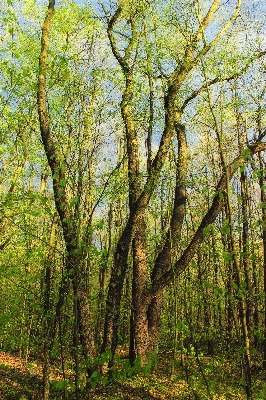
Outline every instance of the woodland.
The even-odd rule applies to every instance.
[[[266,399],[266,82],[266,4],[264,0],[59,0],[1,0],[0,17],[0,392],[0,399],[77,399],[259,399]]]

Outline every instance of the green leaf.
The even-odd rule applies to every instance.
[[[133,367],[134,367],[134,371],[138,374],[140,373],[141,369],[141,357],[142,356],[138,355],[135,360]]]
[[[99,373],[97,371],[93,371],[93,374],[92,372],[91,378],[92,378],[94,379],[98,377]]]
[[[210,232],[212,228],[212,226],[210,225],[208,226],[207,226],[203,229],[203,233],[204,235],[208,235]]]
[[[61,179],[59,183],[61,186],[65,186],[67,182],[67,180],[65,179]]]
[[[251,152],[249,148],[247,148],[242,152],[244,153],[242,153],[244,158],[246,159],[250,159],[250,156]]]
[[[66,389],[68,385],[68,382],[66,381],[56,381],[55,383],[55,380],[53,386],[58,389],[61,390]]]
[[[229,230],[227,226],[222,226],[221,231],[224,235],[228,234]]]
[[[96,225],[97,228],[101,230],[103,229],[104,225],[104,220],[103,219],[99,221]]]
[[[222,254],[223,257],[226,262],[227,262],[232,260],[232,254],[226,251],[223,251]]]
[[[150,373],[151,368],[150,368],[149,364],[147,365],[145,365],[142,369],[142,373],[145,374],[143,375],[147,377]]]
[[[79,196],[77,196],[71,199],[69,204],[70,208],[72,208],[76,205],[74,204],[77,204],[79,200]]]

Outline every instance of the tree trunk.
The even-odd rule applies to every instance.
[[[41,49],[39,60],[39,69],[37,99],[40,128],[42,140],[44,148],[52,175],[54,196],[56,208],[60,218],[66,250],[66,269],[59,292],[59,297],[56,309],[56,321],[59,320],[61,310],[64,304],[65,295],[68,289],[68,281],[71,280],[74,292],[74,311],[75,325],[74,323],[75,350],[76,356],[78,353],[78,336],[80,335],[81,343],[83,347],[83,351],[86,358],[90,357],[94,348],[93,333],[90,324],[90,314],[86,284],[86,277],[83,270],[84,264],[84,259],[80,255],[81,245],[80,247],[81,239],[79,231],[79,210],[81,198],[80,194],[82,178],[82,173],[79,168],[79,177],[75,193],[71,199],[67,190],[66,184],[67,180],[67,165],[64,160],[51,133],[51,121],[49,113],[49,100],[47,94],[48,54],[50,32],[53,18],[55,11],[55,0],[49,0],[47,12],[42,28]],[[75,207],[71,208],[71,200],[75,200]],[[53,332],[55,333],[55,327],[57,321],[54,322]],[[84,236],[83,240],[88,240],[88,236]]]
[[[175,128],[178,144],[178,156],[176,162],[176,182],[174,204],[169,227],[165,244],[162,250],[159,254],[155,262],[151,278],[152,283],[161,278],[164,273],[167,273],[167,270],[172,270],[173,261],[177,256],[179,248],[179,242],[186,210],[186,185],[187,163],[187,148],[185,130],[184,126],[176,122]],[[148,308],[149,346],[149,351],[154,351],[157,346],[159,336],[161,312],[163,304],[163,291],[160,287],[156,292],[155,296],[150,301]]]
[[[147,313],[147,305],[142,301],[143,295],[146,289],[147,285],[148,272],[147,269],[146,244],[146,225],[143,217],[140,223],[139,228],[132,242],[133,264],[132,296],[131,319],[131,331],[130,329],[131,336],[130,343],[131,345],[129,354],[131,363],[133,363],[137,354],[144,358],[147,352],[149,336],[148,336]]]
[[[229,191],[230,189],[228,184],[227,187],[227,207],[226,207],[230,235],[229,236],[230,242],[230,247],[234,269],[234,277],[235,283],[237,287],[236,292],[236,296],[238,303],[238,307],[240,323],[241,331],[242,336],[240,344],[242,342],[245,349],[245,353],[241,355],[242,364],[245,376],[246,384],[246,388],[247,398],[251,398],[251,383],[250,360],[250,342],[247,322],[246,315],[246,300],[241,290],[242,283],[240,263],[237,257],[233,234],[233,228],[232,211]]]
[[[54,252],[55,236],[57,216],[54,214],[50,232],[49,247],[48,256],[45,265],[45,271],[44,294],[44,344],[43,377],[43,400],[49,400],[50,384],[50,351],[54,338],[51,334],[53,332],[51,331],[52,323],[51,317],[49,314],[51,310],[50,306],[51,284],[51,268],[53,261]]]
[[[263,348],[263,369],[265,369],[266,371],[266,214],[265,207],[264,207],[266,199],[264,185],[265,187],[265,180],[262,156],[263,155],[259,154],[260,170],[260,180],[259,178],[260,189],[261,203],[263,203],[262,212],[262,237],[263,255],[263,259],[264,281],[264,327]]]
[[[215,1],[203,19],[200,27],[194,36],[194,40],[187,44],[184,56],[176,68],[167,79],[167,88],[164,100],[164,110],[165,120],[159,148],[152,162],[148,156],[148,176],[145,183],[139,179],[137,130],[134,125],[134,117],[138,112],[134,100],[132,88],[134,69],[138,54],[138,42],[140,35],[137,26],[141,20],[138,13],[129,13],[130,18],[125,19],[124,5],[122,1],[108,21],[107,32],[113,54],[122,69],[125,81],[125,89],[121,106],[121,111],[126,130],[130,207],[130,214],[123,232],[116,247],[106,303],[106,313],[102,351],[109,347],[114,355],[117,344],[120,306],[124,281],[128,268],[128,257],[131,246],[134,255],[135,287],[140,285],[137,290],[143,291],[141,301],[138,294],[134,288],[135,301],[140,303],[134,308],[130,323],[144,328],[138,340],[145,346],[150,337],[144,338],[149,332],[149,327],[153,329],[151,337],[158,337],[158,323],[162,302],[162,289],[173,281],[174,274],[179,274],[185,269],[204,239],[204,231],[207,225],[212,224],[224,205],[223,195],[226,190],[227,175],[222,175],[216,189],[216,193],[213,202],[188,246],[178,260],[175,253],[178,248],[175,244],[172,248],[172,243],[178,242],[180,234],[175,235],[175,228],[181,231],[184,215],[181,207],[185,208],[186,197],[184,183],[176,185],[176,202],[172,219],[173,224],[169,230],[163,249],[158,255],[152,272],[150,288],[143,289],[145,280],[141,274],[146,269],[143,253],[140,258],[140,250],[145,249],[144,238],[139,235],[146,209],[154,189],[158,182],[161,171],[167,156],[175,131],[179,132],[180,137],[185,136],[182,132],[184,128],[179,125],[182,112],[188,103],[199,93],[207,88],[207,83],[185,100],[182,106],[178,109],[177,102],[179,91],[184,81],[190,72],[203,58],[228,30],[240,11],[240,2],[228,22],[213,41],[199,50],[198,46],[201,42],[203,36],[219,5],[219,1]],[[122,52],[117,44],[116,23],[123,22],[128,24],[128,39]],[[235,166],[245,162],[245,157],[239,157],[230,165],[228,173],[231,177],[236,170]],[[171,266],[169,262],[172,250],[175,258]],[[132,335],[137,336],[136,327],[131,327]],[[131,339],[131,347],[134,348],[136,341]],[[141,187],[142,182],[144,188],[138,192],[137,185]],[[219,81],[218,77],[210,82],[214,83]],[[184,173],[186,169],[180,168],[180,172]],[[140,320],[139,325],[136,318]],[[148,151],[150,155],[150,146]]]

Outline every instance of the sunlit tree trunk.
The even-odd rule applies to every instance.
[[[51,337],[52,330],[51,330],[53,322],[51,316],[51,307],[50,303],[51,299],[51,277],[53,261],[55,240],[56,226],[57,217],[55,213],[53,218],[52,225],[50,230],[50,234],[48,256],[45,265],[44,295],[44,324],[43,328],[44,332],[43,357],[43,400],[49,400],[50,384],[50,355],[51,343],[54,339],[54,337]]]
[[[264,177],[265,169],[263,163],[262,155],[260,154],[259,153],[260,173],[259,183],[260,185],[260,192],[261,202],[263,205],[261,210],[262,216],[262,237],[263,257],[264,285],[263,284],[264,292],[264,326],[263,347],[263,368],[266,369],[266,215],[265,204],[266,200],[265,191],[264,186],[265,188],[265,175]]]
[[[138,167],[136,163],[138,156],[136,149],[138,145],[137,135],[133,136],[133,132],[137,133],[134,124],[134,117],[138,112],[134,104],[133,93],[130,86],[135,77],[134,72],[138,53],[137,49],[141,38],[139,29],[145,16],[142,9],[126,8],[124,2],[120,3],[111,18],[106,12],[108,27],[107,31],[113,54],[121,68],[124,78],[125,89],[123,96],[121,113],[124,121],[126,131],[129,185],[132,185],[133,191],[130,195],[135,197],[130,208],[130,213],[124,229],[117,243],[108,291],[102,351],[109,347],[114,355],[117,344],[117,335],[119,323],[119,313],[124,281],[128,268],[128,256],[132,245],[135,249],[133,253],[135,258],[135,287],[139,286],[134,292],[137,296],[136,291],[142,292],[141,303],[138,314],[142,322],[138,325],[143,328],[142,341],[145,347],[147,342],[146,337],[148,331],[148,345],[152,348],[158,337],[163,288],[172,282],[175,273],[179,274],[185,269],[197,251],[204,238],[204,229],[213,222],[224,206],[223,192],[227,192],[227,181],[236,171],[236,166],[242,165],[245,161],[244,156],[239,157],[223,171],[216,188],[214,199],[207,212],[187,247],[182,254],[173,261],[172,269],[169,262],[172,249],[176,255],[179,234],[184,216],[183,211],[186,202],[185,185],[177,182],[175,195],[176,203],[171,220],[171,227],[168,231],[152,270],[149,286],[144,291],[144,286],[149,281],[144,271],[146,271],[145,234],[139,231],[139,227],[144,228],[143,219],[152,194],[160,179],[160,173],[169,153],[169,148],[176,132],[179,136],[179,141],[185,135],[184,128],[180,124],[182,113],[188,104],[192,100],[203,90],[207,90],[208,86],[218,82],[223,79],[218,77],[206,82],[200,89],[195,91],[179,106],[179,98],[181,87],[193,68],[199,64],[214,45],[223,37],[238,15],[241,4],[240,0],[230,18],[212,42],[208,43],[205,32],[219,7],[219,1],[214,1],[204,16],[197,14],[199,26],[194,33],[193,40],[186,43],[184,54],[174,70],[166,80],[164,88],[164,128],[162,132],[158,150],[152,161],[148,159],[148,170],[147,179],[139,182],[143,186],[139,192],[134,190],[133,184],[138,181]],[[120,22],[128,25],[127,39],[121,52],[117,32]],[[255,145],[249,151],[259,151]],[[186,173],[186,169],[180,168],[180,173]],[[148,327],[147,332],[145,319],[147,319]],[[134,315],[134,323],[138,326],[136,320]],[[148,142],[148,154],[150,149]],[[134,142],[135,148],[131,147]]]
[[[73,310],[74,316],[74,331],[76,367],[76,373],[79,369],[78,362],[78,345],[80,340],[85,358],[89,358],[94,353],[94,334],[91,324],[90,309],[88,301],[88,289],[86,285],[86,269],[84,272],[84,253],[81,249],[80,218],[80,211],[82,184],[82,161],[81,159],[83,150],[81,144],[77,155],[78,163],[76,187],[72,197],[67,188],[68,180],[68,166],[64,159],[65,154],[61,154],[61,150],[52,134],[51,127],[51,117],[49,113],[49,104],[47,83],[48,69],[48,54],[50,33],[53,19],[55,12],[55,0],[50,0],[48,6],[46,16],[42,27],[41,46],[41,50],[39,60],[39,68],[37,98],[39,121],[42,140],[44,148],[52,175],[55,204],[61,223],[66,250],[66,258],[64,276],[63,280],[59,293],[59,297],[56,308],[56,317],[60,319],[60,315],[68,289],[68,281],[72,282],[74,297],[74,306]],[[88,242],[89,236],[86,231],[82,239]],[[89,225],[92,216],[90,215]],[[78,373],[75,378],[78,380]]]
[[[173,209],[170,221],[170,227],[168,231],[165,244],[162,250],[156,259],[151,277],[151,281],[154,282],[159,279],[168,269],[172,270],[172,259],[176,259],[179,248],[179,242],[181,238],[181,232],[186,210],[186,185],[187,163],[187,149],[185,129],[186,128],[177,122],[175,126],[178,144],[178,155],[176,163],[176,183]],[[159,336],[161,311],[163,303],[163,290],[159,288],[154,297],[148,306],[148,321],[150,341],[149,346],[149,351],[154,351],[157,345]]]

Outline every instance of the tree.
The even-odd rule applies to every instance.
[[[110,348],[114,354],[117,343],[117,328],[119,324],[119,309],[124,278],[128,267],[127,261],[131,243],[133,254],[133,291],[132,316],[133,326],[131,342],[132,354],[144,355],[149,350],[153,350],[157,341],[162,300],[162,289],[172,281],[174,274],[180,274],[192,259],[204,237],[204,229],[213,222],[222,209],[226,180],[230,179],[236,170],[235,165],[241,165],[245,160],[245,155],[238,156],[224,169],[216,189],[216,194],[210,207],[183,254],[171,264],[171,257],[177,253],[180,235],[185,214],[186,194],[185,186],[186,174],[186,150],[185,127],[180,122],[185,108],[199,93],[213,85],[223,81],[229,81],[247,69],[252,60],[248,59],[244,67],[228,76],[217,76],[209,80],[198,89],[184,97],[183,93],[186,80],[197,71],[198,65],[205,60],[209,53],[227,33],[240,12],[241,2],[239,2],[229,18],[214,34],[211,40],[207,40],[207,31],[218,10],[220,2],[214,0],[207,10],[201,10],[199,4],[194,8],[188,9],[194,24],[189,35],[186,36],[178,19],[182,12],[171,4],[170,8],[171,12],[170,23],[175,26],[177,32],[175,45],[179,45],[178,54],[173,52],[172,60],[168,60],[166,66],[159,59],[159,65],[154,61],[153,79],[163,79],[164,87],[163,116],[164,126],[157,152],[154,155],[153,162],[149,165],[149,156],[146,181],[142,181],[143,188],[140,192],[140,178],[138,151],[139,146],[136,125],[137,106],[134,101],[134,74],[136,77],[141,44],[140,37],[144,19],[156,13],[156,3],[151,3],[149,9],[145,8],[148,4],[132,2],[126,5],[121,1],[110,19],[106,10],[105,11],[108,22],[108,35],[113,53],[123,71],[125,82],[125,88],[121,104],[121,108],[126,134],[128,161],[128,172],[130,200],[130,215],[116,248],[108,295],[103,348]],[[147,275],[145,236],[145,214],[152,194],[160,179],[160,175],[175,134],[177,135],[178,147],[177,175],[173,208],[169,225],[153,266],[151,276]],[[147,112],[148,117],[146,142],[150,142],[150,123],[151,113]],[[262,144],[254,144],[246,150],[257,152]],[[123,40],[123,50],[119,51],[119,34],[127,37]],[[150,101],[154,101],[154,93],[149,93]],[[260,57],[264,52],[255,56]]]
[[[255,134],[252,112],[259,92],[257,81],[263,78],[264,44],[255,40],[252,22],[246,28],[244,11],[240,0],[224,4],[218,0],[177,3],[173,1],[125,1],[103,2],[94,7],[71,1],[56,4],[54,0],[49,0],[48,5],[35,5],[34,12],[30,13],[30,2],[8,2],[1,20],[7,28],[4,44],[9,63],[0,62],[4,92],[1,100],[4,112],[2,195],[3,221],[11,221],[2,229],[3,265],[9,257],[15,267],[18,263],[5,243],[21,242],[20,260],[25,258],[25,265],[40,263],[40,267],[18,275],[34,292],[40,289],[40,307],[31,309],[25,296],[25,330],[20,335],[31,340],[40,333],[44,359],[44,397],[48,398],[50,356],[58,349],[65,379],[65,357],[74,359],[76,397],[80,398],[81,370],[86,369],[88,385],[91,381],[91,371],[108,360],[111,367],[119,343],[128,343],[131,364],[140,359],[144,365],[148,354],[156,351],[160,334],[162,313],[166,314],[165,297],[170,296],[169,307],[175,310],[175,324],[185,334],[197,342],[208,330],[209,352],[215,352],[213,334],[219,328],[224,339],[223,327],[227,330],[230,340],[239,330],[238,315],[242,320],[242,332],[251,329],[251,312],[245,314],[244,309],[256,288],[247,280],[251,277],[250,266],[256,270],[248,249],[253,247],[259,260],[258,237],[250,239],[252,229],[257,229],[248,218],[254,215],[258,200],[249,187],[244,175],[250,173],[257,155],[265,150],[265,121],[261,118],[259,134]],[[242,41],[244,28],[254,36],[248,46],[236,47],[235,40]],[[27,329],[29,315],[38,322],[38,333]],[[183,292],[193,280],[197,296]],[[248,287],[243,298],[239,294],[246,283]],[[182,296],[189,299],[190,305],[185,305]],[[121,319],[131,326],[125,330]],[[212,307],[217,307],[218,321]],[[38,275],[38,288],[33,283]],[[194,327],[192,315],[198,322]]]

